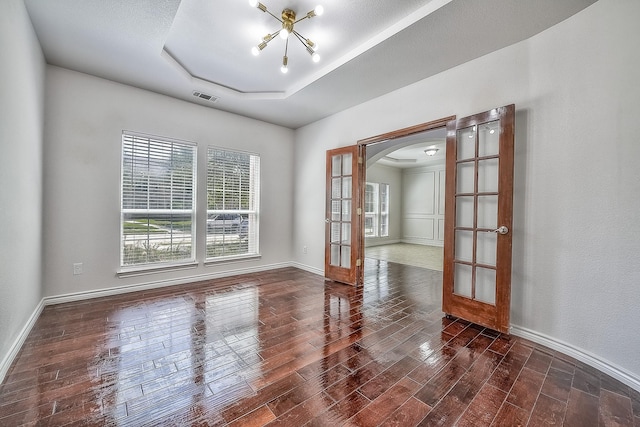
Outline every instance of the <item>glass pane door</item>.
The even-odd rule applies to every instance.
[[[446,181],[445,232],[445,250],[443,278],[443,312],[503,332],[508,332],[509,327],[512,241],[513,159],[515,106],[509,105],[448,123]]]
[[[358,196],[360,176],[362,167],[358,164],[358,146],[353,146],[327,151],[327,199],[325,257],[325,276],[333,280],[350,284],[356,284],[357,262],[360,249],[359,243],[358,210]]]
[[[454,291],[456,295],[494,305],[496,301],[495,279],[497,244],[495,230],[497,226],[499,147],[500,123],[496,120],[471,126],[456,130],[456,139],[458,148],[456,162],[456,191],[455,195],[456,213],[454,256]]]

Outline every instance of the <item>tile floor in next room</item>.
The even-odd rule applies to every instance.
[[[322,277],[294,268],[290,268],[45,307],[0,387],[0,426],[39,425],[115,425],[320,426],[424,426],[447,425],[470,426],[611,426],[615,425],[640,426],[640,393],[616,380],[568,356],[520,338],[504,336],[463,321],[443,318],[441,310],[441,272],[368,258],[364,286],[358,289],[325,281]]]

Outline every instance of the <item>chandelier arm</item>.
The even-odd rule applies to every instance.
[[[267,8],[266,12],[271,16],[281,23],[283,23],[283,21],[277,16],[272,13]]]
[[[306,42],[304,40],[305,38],[295,30],[293,30],[293,33],[296,37],[302,44],[306,49],[307,45]]]
[[[278,29],[278,30],[270,35],[272,36],[267,42],[267,43],[271,42],[273,39],[277,38],[277,37],[280,33],[282,29]]]

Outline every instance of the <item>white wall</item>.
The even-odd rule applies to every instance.
[[[42,143],[45,63],[44,58],[22,0],[3,0],[0,4],[0,182],[0,265],[0,379],[2,379],[12,352],[16,350],[16,341],[42,298],[41,281],[42,170]]]
[[[389,235],[386,237],[367,237],[365,241],[365,246],[370,246],[400,242],[402,233],[402,173],[401,169],[375,163],[366,169],[366,182],[383,183],[389,185]]]
[[[640,154],[640,87],[637,80],[640,67],[640,27],[636,22],[640,12],[638,0],[601,0],[575,16],[534,37],[297,130],[295,158],[295,221],[294,249],[308,244],[308,253],[293,252],[297,262],[321,271],[323,267],[324,158],[327,149],[354,144],[356,140],[455,114],[461,117],[514,102],[517,108],[513,248],[512,323],[520,333],[527,333],[556,342],[617,369],[640,386],[640,344],[635,331],[640,322],[640,220],[640,168],[636,167]]]
[[[402,208],[402,241],[407,243],[436,246],[444,246],[444,223],[445,169],[444,165],[427,167],[403,169],[402,178],[403,187]]]
[[[292,215],[292,198],[293,130],[204,107],[53,66],[48,66],[46,76],[46,99],[44,169],[44,296],[56,296],[140,284],[195,280],[230,271],[266,268],[291,263]],[[126,130],[196,142],[198,146],[198,204],[206,207],[206,150],[208,144],[255,153],[261,155],[261,212],[260,239],[261,259],[223,264],[207,267],[200,264],[196,269],[158,273],[140,277],[117,278],[116,273],[119,267],[119,232],[121,132]],[[201,237],[197,242],[197,259],[203,262],[205,241]],[[201,231],[205,223],[205,209],[199,209],[197,219]],[[83,263],[83,275],[73,275],[73,263]]]

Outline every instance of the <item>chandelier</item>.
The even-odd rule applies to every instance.
[[[316,16],[321,16],[324,10],[321,5],[317,6],[301,18],[296,20],[296,13],[290,9],[284,9],[281,14],[281,19],[269,11],[265,5],[256,0],[249,0],[249,4],[270,15],[281,23],[281,28],[274,32],[266,35],[262,38],[262,42],[252,48],[253,55],[256,56],[267,46],[269,42],[279,35],[285,42],[285,49],[283,57],[281,69],[282,73],[287,73],[288,69],[288,48],[289,36],[292,35],[304,46],[314,62],[318,62],[321,58],[317,53],[317,45],[308,38],[303,37],[299,32],[294,29],[294,25],[305,19],[310,19]]]

